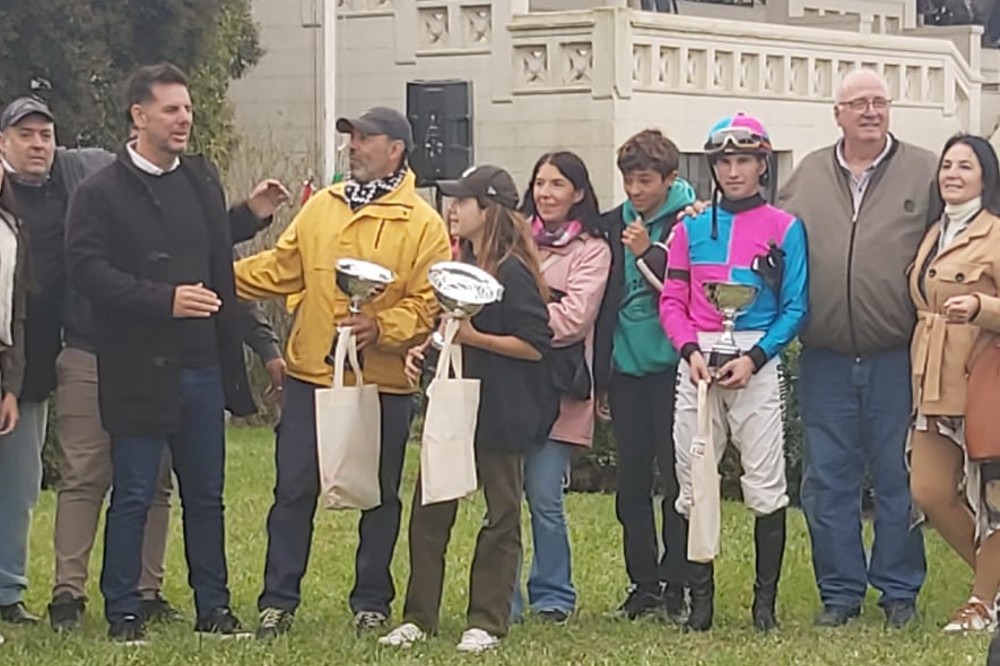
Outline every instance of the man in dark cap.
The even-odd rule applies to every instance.
[[[24,381],[19,398],[21,419],[14,431],[0,439],[0,546],[0,621],[27,625],[39,620],[24,607],[23,598],[26,587],[27,545],[32,509],[37,499],[42,477],[41,450],[44,441],[49,397],[56,384],[56,358],[61,348],[62,307],[65,283],[63,252],[64,222],[69,198],[79,182],[109,162],[105,152],[98,150],[62,150],[56,148],[54,117],[46,102],[34,97],[22,97],[11,102],[0,114],[0,162],[18,206],[28,243],[30,289],[26,312],[26,364]]]
[[[451,258],[447,230],[438,213],[415,192],[415,175],[408,169],[406,156],[412,145],[410,125],[399,112],[378,106],[353,119],[339,118],[336,129],[350,135],[350,179],[315,193],[277,242],[275,248],[236,263],[235,271],[237,295],[244,299],[278,298],[302,293],[287,352],[289,378],[285,386],[285,403],[276,443],[277,480],[268,521],[268,544],[264,589],[258,601],[260,613],[259,638],[270,639],[289,630],[300,599],[300,584],[307,567],[319,489],[315,395],[316,389],[332,385],[332,367],[326,362],[338,325],[352,329],[364,354],[364,381],[378,385],[381,411],[381,443],[379,473],[382,505],[362,513],[359,527],[360,541],[356,558],[356,581],[349,600],[358,631],[376,629],[386,624],[395,592],[390,567],[399,530],[401,509],[398,493],[415,391],[403,372],[406,350],[427,338],[438,307],[426,273],[432,264]],[[348,312],[348,297],[335,287],[332,267],[344,257],[370,261],[393,271],[395,279],[382,296],[363,306],[360,315]]]

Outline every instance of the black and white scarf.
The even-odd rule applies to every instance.
[[[348,180],[345,186],[345,197],[353,212],[394,191],[402,182],[406,173],[406,169],[400,169],[394,174],[386,178],[378,179],[363,183],[352,179]]]

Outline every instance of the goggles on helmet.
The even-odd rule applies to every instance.
[[[759,135],[744,127],[726,127],[715,132],[710,136],[704,147],[705,152],[710,155],[732,152],[771,152],[772,148],[770,141],[767,137]]]

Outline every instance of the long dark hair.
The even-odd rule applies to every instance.
[[[983,208],[995,215],[1000,215],[1000,164],[995,149],[986,139],[975,135],[959,133],[948,139],[941,153],[939,160],[937,173],[939,173],[946,153],[955,145],[960,143],[968,146],[975,154],[979,162],[982,173],[982,192],[981,196]]]
[[[591,181],[588,169],[582,159],[571,151],[553,151],[541,156],[534,167],[523,197],[520,212],[530,219],[538,214],[533,195],[534,184],[541,166],[551,164],[572,184],[577,191],[582,191],[585,196],[571,207],[567,219],[580,221],[587,233],[596,237],[601,235],[601,215],[594,188]]]
[[[528,222],[519,212],[502,205],[490,198],[477,198],[478,204],[485,212],[485,223],[482,246],[481,257],[474,256],[471,242],[463,239],[460,243],[460,253],[463,260],[476,265],[495,277],[498,275],[499,266],[509,258],[514,257],[522,262],[530,272],[543,299],[547,301],[549,297],[549,289],[542,275],[538,251]]]

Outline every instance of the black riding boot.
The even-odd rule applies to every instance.
[[[689,616],[685,628],[691,631],[708,631],[712,627],[714,611],[714,564],[710,562],[705,564],[692,562],[688,564],[691,603]]]
[[[774,513],[756,518],[755,527],[756,573],[752,610],[753,624],[756,629],[767,632],[778,628],[775,610],[775,603],[785,547],[786,535],[786,510],[782,508]]]

